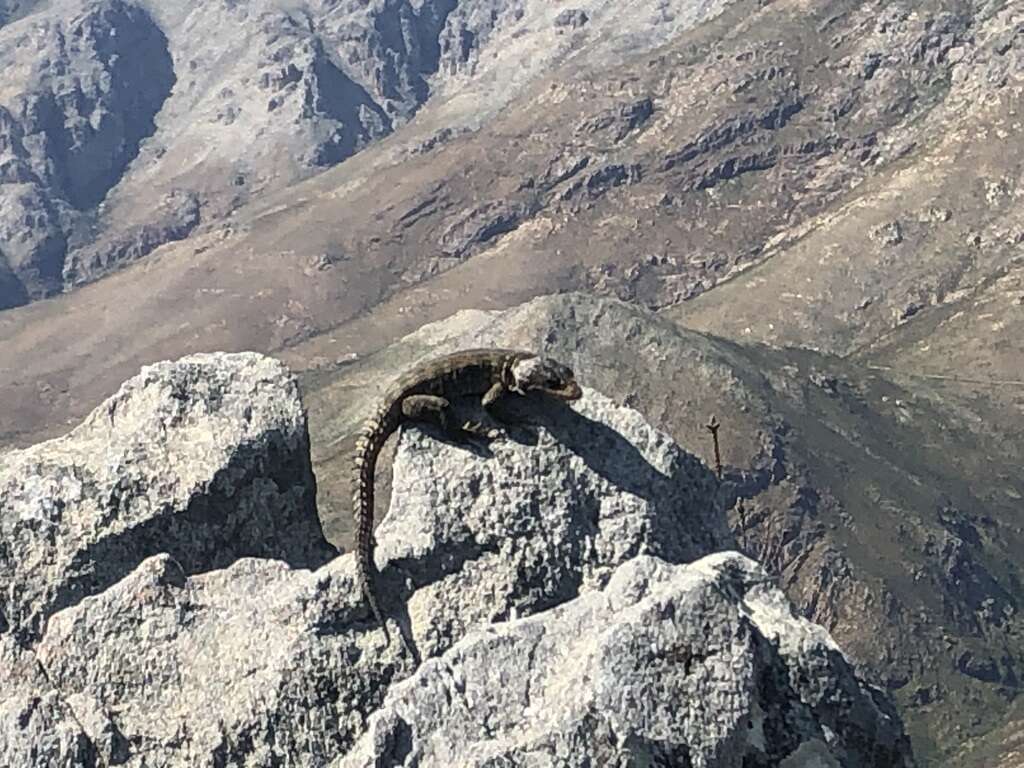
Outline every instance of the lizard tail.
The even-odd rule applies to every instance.
[[[363,596],[367,602],[376,621],[380,626],[383,631],[387,645],[390,645],[391,639],[389,630],[378,605],[374,591],[368,580],[361,579],[360,589]]]
[[[388,436],[397,426],[398,408],[383,406],[365,422],[359,434],[355,450],[352,505],[356,534],[355,550],[358,588],[368,604],[376,621],[383,629],[387,643],[391,642],[390,634],[380,608],[375,589],[374,578],[377,572],[373,556],[374,479],[377,456]]]

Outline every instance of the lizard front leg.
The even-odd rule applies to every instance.
[[[498,381],[492,385],[484,395],[481,402],[482,406],[490,413],[492,408],[501,398],[507,391],[506,387],[502,382]]]
[[[459,426],[454,423],[451,405],[446,398],[432,395],[409,395],[402,400],[402,412],[404,417],[409,420],[431,423],[438,426],[454,439],[464,439],[467,435],[488,438],[494,437],[493,430],[489,430],[476,422],[467,422]]]
[[[520,435],[520,439],[528,436],[533,442],[538,437],[535,429],[525,426],[519,417],[509,418],[509,414],[503,414],[499,405],[503,400],[507,400],[508,393],[513,391],[500,381],[493,384],[483,396],[481,403],[491,420],[499,425],[504,429],[499,434],[505,435],[514,434]]]
[[[497,406],[504,397],[508,394],[509,389],[500,381],[493,384],[483,397],[481,403],[490,418],[507,429],[513,426],[512,422],[502,414]]]

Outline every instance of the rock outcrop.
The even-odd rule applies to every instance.
[[[141,142],[155,131],[155,118],[175,84],[174,68],[165,35],[151,15],[140,6],[120,0],[100,0],[96,2],[59,2],[53,15],[0,29],[0,60],[9,69],[0,102],[0,251],[33,299],[61,289],[63,261],[75,220],[81,212],[94,210],[117,183],[138,154]],[[0,308],[16,303],[17,295],[0,296]]]
[[[274,361],[248,354],[197,356],[148,368],[67,437],[0,457],[0,518],[5,532],[0,587],[8,622],[0,637],[0,762],[5,765],[267,765],[490,764],[495,759],[575,766],[624,759],[699,766],[899,766],[912,764],[902,727],[883,694],[860,681],[824,630],[799,618],[760,568],[739,554],[713,553],[732,544],[709,469],[631,411],[591,391],[574,407],[522,402],[530,421],[492,444],[453,445],[414,427],[401,435],[390,514],[377,531],[382,601],[392,629],[410,635],[424,661],[407,657],[397,640],[388,645],[355,589],[351,555],[318,564],[327,551],[309,504],[313,491],[302,411],[293,382]]]
[[[199,355],[146,367],[66,437],[0,455],[0,628],[25,643],[37,639],[51,614],[101,592],[132,572],[147,557],[166,552],[186,575],[221,568],[244,556],[276,557],[303,566],[316,566],[336,554],[323,536],[315,509],[315,482],[310,466],[305,416],[294,380],[281,364],[253,353]]]
[[[904,739],[893,710],[881,693],[858,684],[839,650],[823,628],[794,617],[788,601],[754,562],[735,553],[721,553],[684,565],[671,565],[653,556],[638,556],[615,570],[605,590],[590,592],[556,610],[473,633],[442,656],[429,660],[409,679],[395,685],[352,752],[335,764],[337,768],[378,765],[486,766],[530,764],[580,768],[594,765],[852,767],[908,765]]]

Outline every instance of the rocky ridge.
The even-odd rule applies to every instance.
[[[1019,527],[1022,411],[1018,175],[1021,18],[1014,3],[842,2],[814,4],[735,2],[705,24],[683,30],[657,51],[594,59],[585,57],[599,14],[580,2],[588,22],[549,28],[571,56],[523,91],[507,80],[490,95],[513,100],[474,133],[454,124],[472,116],[479,92],[442,113],[433,99],[391,137],[283,193],[259,193],[238,208],[229,230],[196,232],[142,264],[62,297],[0,314],[0,439],[24,445],[67,430],[144,363],[209,348],[276,350],[312,383],[351,373],[353,399],[375,382],[375,364],[349,365],[422,325],[464,307],[507,308],[539,294],[578,288],[665,310],[666,318],[740,342],[760,339],[790,349],[773,351],[746,344],[715,368],[729,386],[708,386],[694,373],[688,386],[663,397],[630,372],[655,361],[664,381],[680,375],[687,345],[635,356],[632,339],[600,349],[601,389],[633,404],[692,451],[707,445],[707,434],[686,413],[733,413],[736,434],[771,437],[732,459],[745,503],[732,516],[746,551],[783,574],[791,600],[826,624],[851,656],[874,669],[896,693],[920,754],[930,760],[954,749],[960,765],[995,764],[1003,715],[1019,709]],[[728,391],[737,379],[776,396],[763,418],[739,417]],[[313,440],[325,480],[344,425],[336,422]],[[528,38],[504,15],[491,36],[498,51]],[[498,59],[482,54],[459,75],[464,84]],[[785,481],[800,463],[814,470],[811,480]],[[970,754],[974,742],[994,738],[983,758]],[[849,355],[844,359],[791,349],[801,346]],[[333,396],[324,424],[346,407]],[[843,633],[867,616],[871,631]],[[332,480],[320,488],[330,498],[341,486]],[[756,505],[746,494],[767,486]],[[734,349],[721,338],[711,348]]]
[[[305,456],[309,447],[306,421],[294,379],[278,362],[249,353],[196,355],[178,362],[147,366],[66,437],[0,455],[0,580],[5,586],[0,604],[0,627],[22,643],[36,640],[51,615],[122,580],[141,560],[156,552],[167,553],[186,574],[220,568],[244,556],[280,558],[297,566],[315,566],[334,555],[316,520],[315,481]]]
[[[427,661],[411,678],[394,685],[350,754],[332,764],[339,768],[412,760],[424,765],[487,766],[499,761],[533,760],[538,765],[578,766],[632,764],[715,766],[825,766],[912,765],[912,761],[896,725],[896,715],[879,692],[857,685],[838,648],[821,628],[795,618],[784,597],[752,561],[730,552],[675,566],[642,554],[621,565],[601,592],[589,592],[561,608],[468,635],[444,655]]]
[[[387,647],[355,590],[353,558],[290,564],[282,556],[308,552],[316,518],[309,506],[264,523],[262,510],[289,508],[265,488],[309,479],[295,386],[278,364],[252,355],[217,355],[151,367],[68,437],[14,455],[35,457],[17,475],[55,482],[75,466],[84,473],[107,428],[118,446],[118,420],[134,422],[142,439],[129,458],[136,473],[189,484],[200,461],[219,478],[243,455],[255,473],[233,475],[235,503],[206,504],[198,519],[172,495],[162,513],[143,503],[160,490],[129,484],[117,509],[101,506],[109,494],[98,485],[81,490],[79,505],[52,503],[50,535],[19,551],[37,561],[75,541],[81,528],[117,527],[145,508],[154,519],[171,514],[181,523],[93,561],[96,549],[83,549],[77,565],[122,569],[120,579],[92,581],[42,619],[4,608],[10,622],[0,635],[0,759],[10,765],[192,765],[203,763],[372,765],[407,758],[438,766],[455,756],[476,765],[496,756],[578,764],[604,759],[690,760],[693,765],[913,765],[906,738],[886,696],[859,680],[825,630],[799,618],[757,565],[737,554],[701,555],[730,544],[708,469],[637,415],[590,390],[578,408],[535,409],[536,425],[486,449],[444,444],[418,429],[404,430],[396,462],[396,487],[390,514],[378,532],[386,609],[413,638],[426,663],[407,658],[396,641]],[[6,526],[26,520],[24,494],[0,492],[0,517]],[[261,526],[263,552],[229,546],[249,526]],[[35,492],[36,502],[70,497],[52,488]],[[606,627],[578,648],[581,628]],[[21,578],[0,570],[5,595]],[[274,477],[272,457],[297,470]],[[266,507],[243,501],[262,486]],[[715,706],[677,707],[678,697]],[[228,556],[208,554],[211,536]],[[511,676],[526,686],[494,685]],[[218,496],[215,483],[194,491]],[[57,568],[38,578],[62,578]],[[243,392],[252,410],[238,408]]]

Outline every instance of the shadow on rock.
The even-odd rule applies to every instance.
[[[426,428],[418,438],[413,431],[400,443],[395,462],[393,508],[382,524],[381,539],[398,550],[389,553],[379,581],[386,610],[408,628],[407,601],[423,589],[445,604],[436,610],[451,616],[433,622],[438,637],[458,637],[460,623],[484,619],[487,623],[539,612],[578,597],[585,583],[600,588],[618,565],[640,555],[653,555],[671,563],[683,563],[735,545],[717,500],[717,479],[708,467],[645,423],[638,414],[594,393],[591,401],[574,408],[542,396],[510,399],[502,405],[498,423],[505,435],[493,450],[442,439],[461,453],[429,448],[438,432]],[[457,404],[458,418],[494,424],[479,408]],[[480,594],[490,595],[485,605],[466,606]]]

